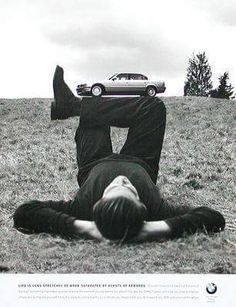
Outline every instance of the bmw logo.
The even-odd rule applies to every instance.
[[[216,293],[217,289],[217,286],[213,283],[209,283],[208,285],[207,283],[206,290],[209,294],[213,294]]]

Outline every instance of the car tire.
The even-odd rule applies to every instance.
[[[156,88],[153,86],[148,86],[146,90],[146,96],[152,97],[156,97],[155,96],[157,92]]]
[[[92,96],[97,97],[98,97],[102,96],[103,92],[103,89],[101,85],[97,84],[95,85],[93,85],[91,89],[91,92]]]

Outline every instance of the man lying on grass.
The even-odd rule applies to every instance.
[[[74,236],[101,240],[105,238],[122,242],[155,240],[160,241],[177,238],[185,234],[192,234],[198,231],[203,231],[207,233],[220,231],[224,229],[225,223],[224,217],[219,212],[207,207],[192,208],[185,206],[171,205],[164,202],[156,185],[160,158],[165,129],[166,111],[163,102],[158,98],[137,97],[127,98],[83,98],[75,97],[64,81],[62,68],[57,66],[53,79],[54,99],[51,106],[51,120],[64,119],[74,116],[80,116],[80,123],[75,136],[77,151],[77,159],[79,171],[78,176],[79,189],[74,199],[67,201],[40,201],[34,200],[19,206],[14,215],[14,224],[17,229],[23,232],[34,233],[44,232],[74,237]],[[119,154],[112,153],[110,126],[125,127],[129,128],[127,139]]]

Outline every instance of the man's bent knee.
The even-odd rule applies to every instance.
[[[166,108],[164,103],[160,98],[156,97],[154,99],[153,97],[153,102],[151,111],[153,116],[158,119],[163,119],[163,121],[166,117]]]

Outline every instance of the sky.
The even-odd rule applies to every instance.
[[[225,71],[229,72],[230,82],[236,88],[236,0],[230,0],[94,0],[0,0],[0,98],[53,97],[52,84],[52,77],[57,64],[64,68],[66,81],[74,93],[77,85],[81,83],[103,80],[118,72],[140,72],[157,81],[165,81],[167,89],[164,96],[178,96],[183,95],[183,90],[189,58],[193,55],[205,51],[213,73],[212,78],[214,87],[218,87],[218,79]]]

